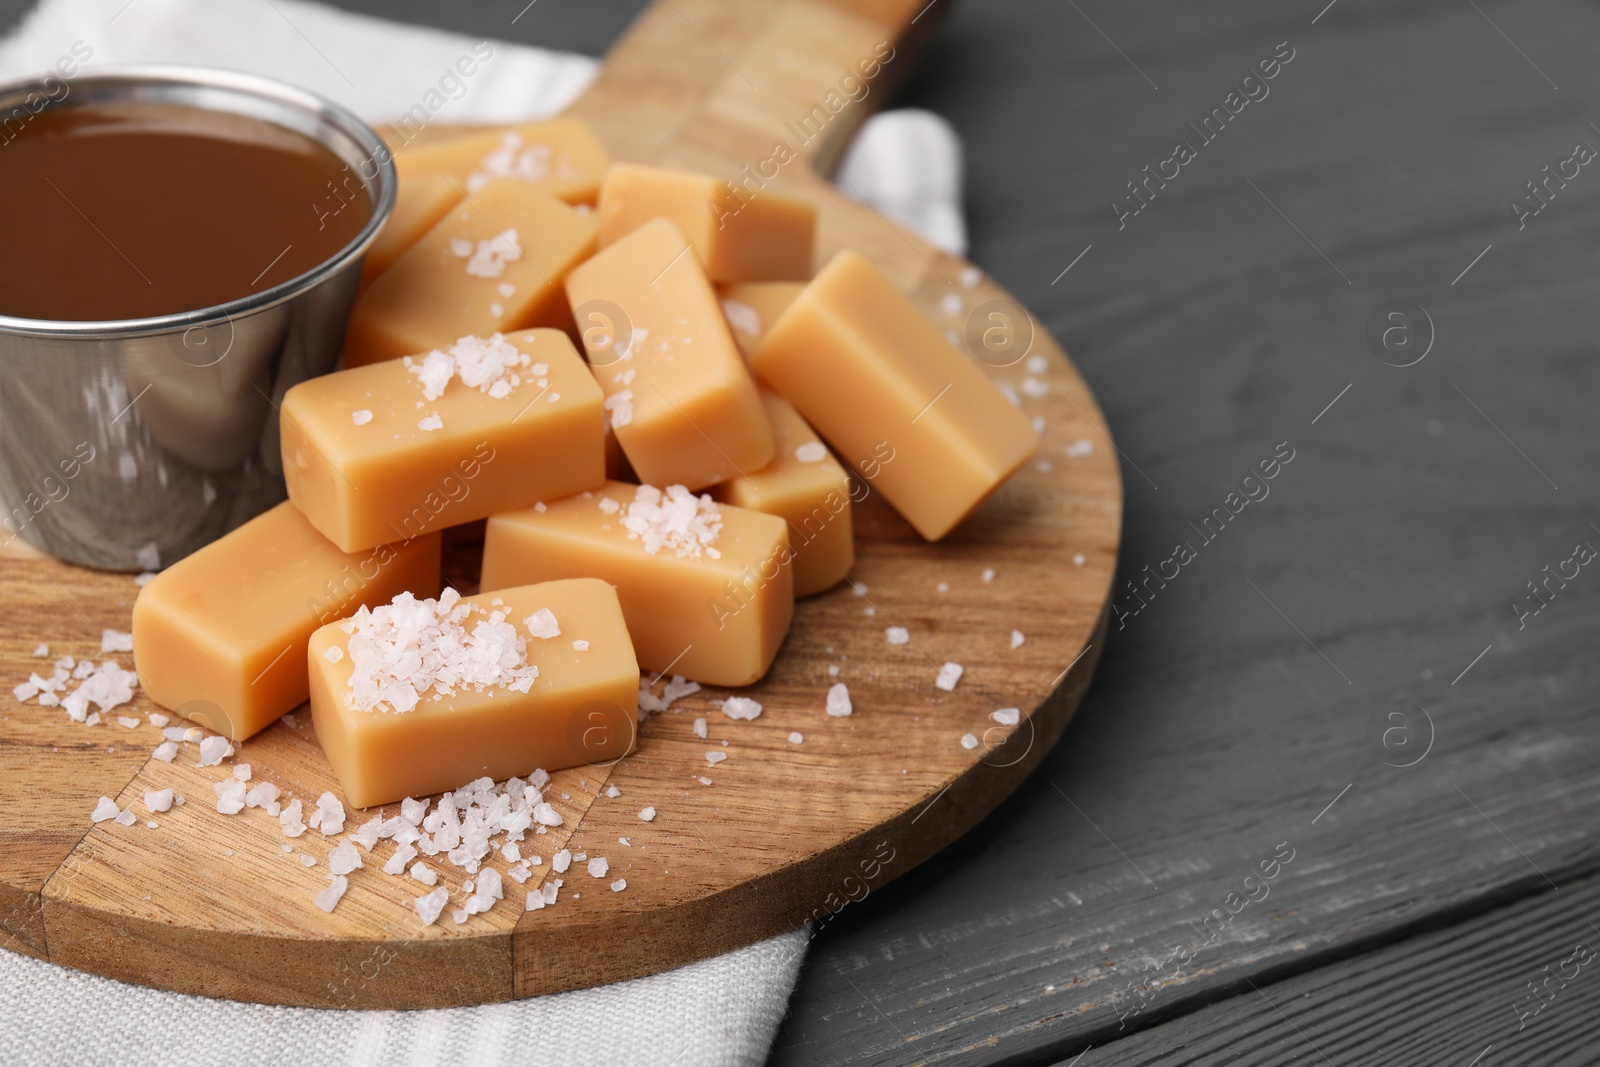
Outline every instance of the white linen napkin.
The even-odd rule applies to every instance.
[[[484,1067],[514,1064],[616,1065],[672,1063],[673,1067],[750,1064],[764,1060],[796,980],[808,938],[804,929],[652,977],[499,1005],[420,1012],[297,1009],[207,999],[131,986],[0,951],[0,1064],[196,1065],[249,1062],[264,1067],[462,1062]],[[80,42],[92,50],[84,70],[134,63],[191,63],[250,71],[296,83],[338,101],[373,122],[396,118],[413,107],[477,41],[470,37],[357,15],[301,0],[42,0],[0,44],[0,81],[42,74]],[[960,141],[944,121],[925,111],[887,112],[868,120],[841,165],[840,187],[951,252],[964,252]],[[441,122],[513,122],[554,115],[584,91],[599,69],[594,58],[493,41],[494,54],[455,92],[451,82],[434,117]]]

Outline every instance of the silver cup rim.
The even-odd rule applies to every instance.
[[[371,178],[357,174],[373,193],[373,212],[364,227],[345,247],[307,272],[256,293],[209,307],[151,317],[109,320],[50,320],[0,315],[0,334],[105,340],[160,334],[237,319],[284,303],[312,289],[364,254],[393,210],[398,181],[389,147],[371,126],[348,109],[316,93],[270,77],[205,66],[178,64],[119,65],[65,79],[75,88],[108,87],[143,91],[145,99],[159,99],[154,90],[216,89],[324,123],[339,130],[363,149],[363,159],[375,162],[378,170]],[[43,75],[0,84],[0,112],[41,88],[55,75]],[[106,101],[107,96],[86,93],[91,99],[74,103],[70,95],[49,107],[85,106]],[[255,116],[271,123],[271,117]],[[207,110],[204,105],[185,104]]]

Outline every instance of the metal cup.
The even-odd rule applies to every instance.
[[[60,108],[116,101],[160,102],[244,115],[301,133],[326,146],[357,175],[373,204],[372,218],[347,246],[311,271],[269,289],[218,306],[148,318],[97,322],[51,321],[0,316],[0,547],[16,537],[69,562],[114,570],[156,569],[177,560],[285,498],[276,410],[289,387],[334,368],[365,252],[391,211],[398,185],[393,161],[378,134],[351,112],[313,93],[268,78],[198,67],[148,65],[76,77],[63,98],[55,78],[0,85],[0,116],[44,95]]]

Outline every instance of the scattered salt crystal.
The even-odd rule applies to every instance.
[[[213,784],[213,788],[217,796],[216,811],[229,815],[236,814],[244,809],[246,788],[245,782],[230,778]]]
[[[942,593],[948,592],[950,588],[949,583],[944,581],[941,581],[936,584],[936,591]]]
[[[314,904],[324,912],[331,913],[348,888],[348,879],[341,875],[331,878],[329,886],[314,897]]]
[[[604,795],[610,798],[615,798],[621,796],[620,790],[613,784],[609,784],[606,789]]]
[[[130,810],[123,810],[116,816],[116,820],[120,825],[127,826],[132,826],[137,820],[136,815]]]
[[[523,255],[515,228],[505,230],[490,239],[478,241],[466,265],[466,272],[473,277],[492,278],[500,277],[507,265]]]
[[[534,820],[543,826],[561,826],[564,820],[562,816],[554,807],[547,803],[540,803],[535,806],[533,813]]]
[[[116,716],[117,723],[127,729],[133,729],[138,727],[143,722],[139,718],[130,716]]]
[[[947,691],[953,691],[962,676],[964,669],[959,663],[947,662],[940,667],[934,684],[940,689]]]
[[[642,540],[647,554],[654,555],[662,548],[668,549],[678,558],[720,557],[718,550],[713,547],[719,537],[723,523],[719,505],[708,495],[696,496],[681,485],[669,486],[665,491],[649,485],[640,485],[621,520],[630,540]]]
[[[201,767],[219,765],[224,758],[232,755],[234,750],[227,738],[217,735],[212,735],[201,739],[199,747],[199,757],[197,765]]]
[[[158,728],[165,728],[171,721],[167,715],[153,712],[148,714],[147,718],[151,725]]]
[[[164,762],[170,762],[175,758],[177,751],[177,747],[175,743],[169,740],[162,743],[155,748],[153,752],[153,757]]]
[[[647,806],[638,813],[639,820],[650,822],[654,820],[657,814],[656,809],[652,806]]]
[[[353,411],[351,416],[353,424],[357,426],[365,425],[371,422],[373,418],[373,414],[370,410],[364,409]]]
[[[1086,557],[1082,554],[1076,554],[1073,558],[1074,565],[1082,566],[1086,561]]]
[[[371,610],[364,606],[341,625],[349,635],[348,648],[353,664],[347,701],[359,711],[410,712],[428,692],[448,697],[459,688],[483,689],[495,685],[526,694],[538,675],[538,668],[526,662],[526,640],[509,624],[502,609],[492,611],[462,601],[459,593],[447,586],[438,599],[417,600],[409,591],[397,595],[391,603]]]
[[[534,506],[535,511],[539,513],[544,513],[547,509],[546,505],[541,501],[535,503]]]
[[[233,777],[241,781],[247,782],[251,780],[252,776],[252,767],[248,764],[236,764],[233,770]]]
[[[552,869],[557,873],[563,873],[567,871],[572,860],[572,854],[570,850],[563,849],[553,855],[551,859]]]
[[[325,651],[323,655],[326,660],[331,663],[339,663],[344,657],[343,649],[336,645],[330,645]]]
[[[727,754],[719,751],[709,751],[705,753],[705,757],[709,765],[715,765],[727,759]]]
[[[91,815],[92,822],[97,823],[118,818],[120,810],[112,799],[101,795]]]
[[[596,878],[603,878],[609,870],[608,860],[604,857],[595,857],[587,861],[587,870],[591,877]]]
[[[437,920],[448,900],[448,889],[441,887],[425,895],[415,898],[414,905],[419,916],[424,925],[433,925]]]
[[[441,416],[434,412],[420,420],[417,425],[420,430],[427,431],[435,431],[443,428],[443,422]]]
[[[526,865],[511,865],[507,871],[507,875],[520,884],[526,882],[531,876],[531,872]]]
[[[1010,642],[1011,649],[1019,648],[1024,644],[1026,639],[1024,634],[1020,631],[1015,629],[1011,631]]]
[[[758,310],[746,303],[725,297],[721,302],[722,309],[728,322],[733,328],[750,335],[759,335],[762,331],[762,320]]]
[[[292,800],[279,814],[280,827],[285,836],[295,838],[304,833],[307,828],[302,819],[302,802],[297,798]]]
[[[946,315],[955,316],[961,314],[965,307],[965,302],[959,293],[948,292],[941,298],[940,308]]]
[[[307,868],[315,866],[316,861],[311,855],[302,854],[299,858],[302,866]]]
[[[1065,449],[1065,454],[1072,458],[1087,456],[1092,454],[1094,449],[1093,442],[1088,439],[1079,439]]]
[[[146,791],[143,796],[143,801],[148,813],[162,813],[170,810],[172,805],[174,789],[168,788],[166,789]]]
[[[827,668],[827,672],[830,677],[838,677],[840,673],[840,667],[835,664],[829,664]]]
[[[587,651],[591,644],[586,640],[579,639],[572,642],[573,649],[577,651]]]
[[[531,637],[547,639],[559,636],[561,631],[557,620],[553,613],[547,608],[542,608],[522,620]]]
[[[847,686],[843,683],[835,683],[828,691],[826,698],[826,714],[832,717],[845,717],[852,715],[853,709]]]
[[[458,258],[467,258],[472,254],[474,245],[472,241],[462,238],[451,238],[449,243],[452,253]]]
[[[38,687],[30,683],[21,683],[13,688],[13,693],[16,699],[21,702],[25,702],[31,699],[40,692]]]
[[[625,879],[618,879],[612,883],[610,888],[614,892],[620,892],[626,889],[627,883]]]
[[[351,842],[345,841],[337,845],[329,852],[327,861],[329,869],[334,875],[344,875],[364,866],[359,852]]]
[[[48,657],[50,653],[48,644],[39,644],[33,651],[32,655],[36,657]]]
[[[112,629],[103,629],[101,633],[101,653],[116,652],[133,652],[133,635],[129,632],[123,632]]]
[[[981,580],[987,583],[993,581],[996,575],[995,569],[991,568],[985,568],[981,573]]]
[[[802,463],[813,463],[822,461],[827,455],[827,447],[821,443],[813,441],[804,443],[795,448],[794,453],[796,460]]]
[[[906,645],[909,641],[909,632],[907,628],[890,626],[885,631],[887,640],[890,645]]]
[[[960,742],[963,748],[970,750],[977,748],[980,743],[977,737],[971,733],[966,733],[961,737]]]
[[[521,856],[520,849],[516,843],[508,843],[500,850],[503,858],[509,863],[517,863],[521,861]]]
[[[438,879],[437,872],[419,861],[412,864],[409,870],[410,876],[420,883],[431,886],[436,884]]]
[[[621,510],[621,506],[619,502],[611,497],[602,497],[598,504],[599,509],[602,513],[609,514],[614,514]]]
[[[351,835],[351,840],[368,850],[374,847],[381,835],[383,820],[377,817],[373,817],[366,822]]]
[[[712,784],[712,780],[704,776],[697,776],[697,780],[703,785],[708,786]]]
[[[737,696],[726,698],[722,705],[722,710],[730,719],[739,720],[752,720],[760,716],[762,711],[762,705],[753,699]]]
[[[155,572],[149,571],[145,571],[135,576],[134,581],[137,586],[142,587],[147,584],[157,576]]]
[[[525,911],[542,910],[546,904],[541,890],[535,889],[528,893],[525,904]]]
[[[792,731],[788,736],[788,740],[793,744],[799,744],[803,743],[804,739],[803,735],[797,731]]]
[[[607,397],[603,403],[604,410],[609,414],[611,425],[616,428],[631,424],[633,417],[633,393],[631,389],[622,389]]]
[[[968,266],[961,271],[958,278],[963,287],[970,289],[975,287],[978,283],[981,277],[981,273],[976,267]]]
[[[88,714],[85,720],[85,725],[92,727],[99,724],[102,720],[99,712],[93,712]]]
[[[997,709],[991,713],[991,718],[1000,725],[1015,726],[1020,722],[1020,709],[1014,707]]]
[[[693,730],[696,736],[701,739],[706,739],[708,735],[707,719],[703,718],[695,718],[693,725]]]
[[[340,799],[330,792],[325,791],[319,798],[317,808],[312,814],[315,821],[309,817],[306,821],[308,826],[319,831],[325,836],[334,836],[344,830],[345,810]]]

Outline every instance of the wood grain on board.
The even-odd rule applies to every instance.
[[[793,629],[769,676],[745,691],[765,706],[759,720],[731,723],[710,702],[727,693],[707,689],[646,722],[638,752],[612,767],[562,771],[547,790],[567,817],[559,831],[527,839],[545,857],[564,845],[610,858],[608,879],[595,882],[574,865],[556,907],[522,914],[521,897],[549,867],[487,914],[424,929],[410,906],[420,886],[378,872],[392,845],[379,845],[331,915],[314,908],[332,842],[313,832],[290,842],[261,810],[219,815],[212,788],[229,767],[196,768],[191,745],[171,765],[147,759],[161,736],[151,725],[81,727],[57,710],[7,703],[0,725],[0,795],[9,833],[28,845],[0,853],[0,903],[16,901],[1,928],[18,948],[85,970],[166,988],[264,1002],[342,1007],[426,1007],[508,999],[652,973],[791,929],[907,872],[990,813],[1050,750],[1081,700],[1098,657],[1120,533],[1121,484],[1107,429],[1091,394],[1042,328],[1030,351],[1046,360],[1042,374],[1017,359],[991,375],[1024,393],[1023,408],[1046,421],[1041,454],[952,536],[928,546],[871,491],[855,511],[860,592],[847,585],[798,604]],[[893,47],[881,87],[833,115],[775,180],[820,205],[820,256],[851,246],[870,256],[958,337],[978,304],[1006,298],[1001,288],[829,186],[809,168],[830,165],[860,121],[910,69],[925,31],[914,4],[666,0],[649,8],[612,51],[599,81],[577,105],[617,158],[676,163],[732,177],[770,152],[786,121],[819,106],[859,61]],[[4,564],[7,612],[0,671],[25,679],[34,643],[49,640],[53,655],[98,656],[100,628],[127,628],[133,581],[36,559]],[[308,805],[335,784],[303,714],[241,745],[234,759]],[[141,815],[133,827],[87,821],[101,793]],[[174,786],[189,802],[162,815],[145,815],[143,791]],[[828,718],[823,695],[834,680],[849,684],[855,715]],[[947,659],[967,670],[954,693],[934,688],[934,676]],[[998,727],[989,714],[1002,706],[1024,709],[1018,727]],[[911,644],[888,646],[887,625],[908,627]],[[694,718],[710,720],[709,740],[694,736]],[[1014,326],[1033,329],[1027,314],[1011,304]],[[438,867],[455,891],[464,872]],[[960,314],[943,307],[949,293],[960,295]],[[647,804],[660,814],[648,824],[637,815]],[[133,714],[157,710],[141,696]]]

